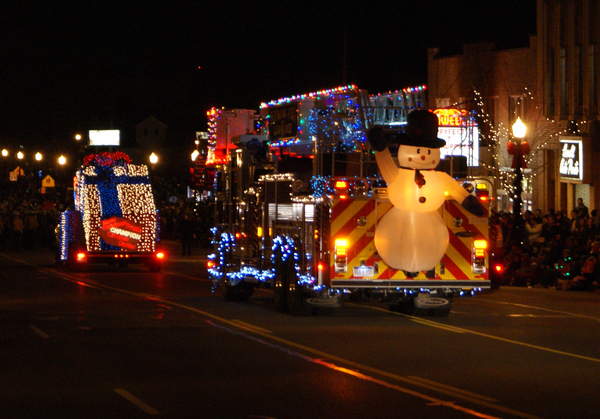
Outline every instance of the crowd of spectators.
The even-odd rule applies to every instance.
[[[494,258],[503,268],[500,281],[500,285],[554,288],[558,290],[585,291],[593,291],[600,292],[600,215],[596,209],[590,212],[584,204],[582,198],[578,198],[576,207],[568,214],[563,210],[551,210],[545,215],[538,209],[533,212],[525,211],[521,219],[514,218],[512,214],[503,212],[493,212],[490,220],[495,238]]]
[[[72,192],[61,193],[51,190],[46,194],[41,194],[35,183],[26,181],[12,182],[3,179],[0,183],[0,252],[17,252],[25,250],[54,249],[57,244],[55,229],[60,220],[60,212],[73,207]],[[210,246],[210,229],[211,223],[206,221],[212,219],[212,206],[206,202],[201,202],[185,197],[172,181],[158,182],[155,200],[161,218],[160,235],[161,239],[182,242],[182,253],[190,256],[192,249]]]
[[[600,291],[600,215],[596,209],[590,212],[579,197],[576,207],[569,214],[564,210],[551,210],[545,215],[538,209],[533,212],[526,210],[520,220],[508,212],[491,212],[490,223],[495,244],[493,249],[494,261],[504,266],[499,285],[504,285],[555,288],[561,290]],[[4,181],[0,190],[0,251],[35,250],[39,248],[53,248],[56,244],[55,229],[60,219],[60,212],[72,206],[72,197],[68,194],[41,194],[34,188]],[[155,201],[161,217],[160,236],[162,240],[173,240],[181,243],[182,255],[190,255],[193,249],[210,246],[213,209],[210,203],[198,201],[173,193],[177,189],[172,182],[157,182]]]

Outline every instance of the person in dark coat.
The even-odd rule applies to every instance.
[[[179,238],[182,244],[182,256],[191,256],[193,241],[194,240],[195,226],[193,221],[188,214],[183,214],[178,223],[178,228]]]

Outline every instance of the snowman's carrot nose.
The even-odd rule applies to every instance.
[[[420,158],[422,158],[420,159],[424,161],[426,158],[426,156],[425,155],[421,155]]]

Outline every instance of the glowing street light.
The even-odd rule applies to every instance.
[[[513,136],[515,139],[516,144],[509,141],[509,153],[514,156],[513,163],[514,172],[515,172],[513,203],[513,217],[514,223],[513,228],[514,232],[514,236],[517,240],[522,241],[524,237],[523,222],[523,218],[521,214],[522,204],[523,181],[522,168],[526,165],[523,160],[523,155],[529,154],[529,145],[525,139],[527,130],[526,126],[521,120],[519,116],[512,127]]]
[[[519,116],[512,127],[513,135],[516,139],[522,140],[526,135],[527,127],[521,120]]]
[[[9,153],[8,154],[8,150],[4,149],[3,148],[2,153],[1,151],[3,157],[7,157]]]
[[[25,157],[24,156],[23,152],[19,151],[17,154],[17,158],[20,160],[21,160]]]
[[[156,164],[158,161],[158,157],[154,152],[149,156],[149,160],[151,164]]]
[[[194,161],[195,161],[199,154],[199,151],[198,150],[194,150],[191,154],[191,160]]]
[[[58,163],[61,165],[65,165],[66,163],[66,159],[62,154],[58,159]]]
[[[43,156],[42,155],[40,152],[37,152],[35,155],[35,160],[37,161],[41,161]]]
[[[82,139],[82,135],[80,134],[76,134],[74,138],[75,138],[76,141],[80,141]]]

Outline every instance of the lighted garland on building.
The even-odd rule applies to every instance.
[[[516,175],[513,170],[505,171],[500,170],[501,162],[508,162],[511,158],[506,147],[500,145],[504,142],[508,142],[512,129],[501,123],[495,128],[490,116],[485,109],[485,104],[481,94],[474,90],[474,102],[479,107],[478,115],[483,123],[488,124],[490,135],[487,136],[489,150],[496,165],[492,166],[480,161],[481,166],[490,171],[500,180],[501,186],[510,195],[514,194],[514,179]],[[532,169],[524,174],[525,189],[529,188],[534,177],[544,170],[543,166],[533,164],[537,157],[539,152],[545,149],[553,149],[557,147],[559,136],[569,135],[568,121],[556,121],[547,117],[541,122],[536,122],[538,128],[530,130],[535,134],[528,136],[531,147],[531,151],[525,159],[526,164]],[[520,97],[517,104],[522,100],[533,101],[534,97],[532,91],[525,87],[524,92]],[[587,121],[574,122],[578,130],[581,123],[583,126]],[[535,106],[536,111],[540,109]],[[557,122],[561,124],[557,127]],[[505,163],[505,167],[510,166]]]
[[[217,159],[216,155],[217,135],[217,126],[219,118],[222,111],[213,107],[207,112],[208,122],[208,140],[207,153],[206,164],[208,165],[221,163],[225,163],[227,160],[221,160]]]
[[[265,108],[269,107],[278,106],[300,100],[311,99],[315,98],[319,100],[321,96],[330,96],[334,94],[345,94],[352,91],[356,91],[357,87],[354,85],[348,85],[346,86],[342,86],[331,89],[327,89],[309,93],[307,94],[302,94],[270,101],[266,103],[265,102],[261,103],[260,108]]]

